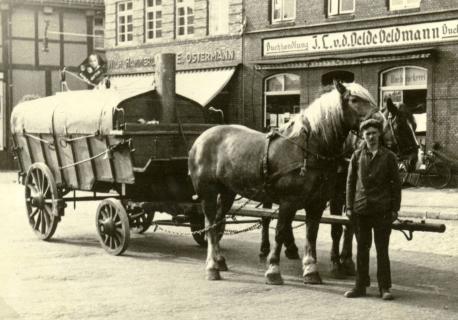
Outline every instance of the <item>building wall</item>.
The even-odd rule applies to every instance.
[[[390,68],[401,66],[418,66],[428,69],[427,108],[427,131],[426,142],[429,149],[437,140],[451,153],[458,157],[458,93],[458,86],[456,73],[458,66],[458,40],[414,45],[402,45],[394,47],[379,47],[350,50],[277,56],[263,56],[263,40],[281,38],[299,35],[317,35],[356,30],[404,25],[458,19],[458,3],[454,1],[421,1],[421,8],[396,11],[388,11],[387,0],[365,1],[355,0],[355,13],[331,17],[326,16],[326,1],[321,0],[307,1],[307,5],[302,5],[304,1],[296,0],[296,19],[292,22],[272,24],[270,20],[270,1],[245,2],[245,8],[247,27],[244,37],[244,109],[245,124],[262,131],[264,124],[263,116],[264,104],[264,80],[270,75],[288,72],[300,75],[301,82],[300,105],[305,108],[317,95],[321,86],[321,76],[329,71],[342,70],[353,72],[355,76],[355,81],[364,84],[379,102],[380,96],[380,73]],[[387,50],[416,49],[434,47],[435,55],[429,59],[383,62],[361,65],[338,65],[326,67],[288,70],[257,70],[256,65],[265,60],[276,61],[302,59],[309,57],[317,59],[327,55],[337,57],[341,55]]]
[[[12,108],[26,95],[37,95],[42,96],[51,95],[60,90],[60,71],[64,66],[69,70],[75,72],[78,66],[93,50],[93,39],[86,35],[92,33],[93,18],[96,13],[103,14],[103,1],[88,1],[84,4],[77,4],[73,5],[64,0],[60,3],[55,1],[48,5],[46,0],[38,3],[31,1],[12,2],[8,5],[2,5],[2,23],[0,23],[0,42],[2,46],[1,63],[0,68],[3,73],[4,82],[9,89],[5,94],[5,116],[3,120],[3,127],[4,149],[0,151],[0,169],[10,168],[14,165],[9,149],[9,118]],[[67,76],[70,89],[87,89],[86,85]],[[83,34],[84,36],[65,35],[61,32],[67,32]],[[45,38],[46,20],[49,24]],[[6,26],[11,22],[11,27],[8,31]]]

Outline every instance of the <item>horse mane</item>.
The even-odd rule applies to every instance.
[[[324,93],[320,97],[316,99],[306,108],[301,110],[301,112],[295,115],[290,122],[280,129],[287,133],[288,137],[294,137],[299,136],[304,127],[304,124],[308,122],[310,127],[311,133],[321,136],[328,144],[345,134],[344,132],[343,109],[341,105],[341,94],[335,89]],[[367,89],[356,83],[344,83],[344,85],[351,95],[357,96],[364,100],[368,101],[376,107],[376,104],[374,99]]]

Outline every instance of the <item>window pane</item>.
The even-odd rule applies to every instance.
[[[354,11],[354,0],[341,0],[341,10],[345,12],[350,12]]]
[[[120,3],[118,9],[120,12],[124,11],[125,9],[125,4],[124,3]]]
[[[159,6],[162,4],[161,0],[156,0],[156,5]]]
[[[127,37],[127,41],[132,41],[133,39],[133,35],[132,34],[128,34]]]
[[[148,33],[148,39],[153,39],[154,37],[154,32],[152,31],[148,31],[147,35]]]
[[[185,23],[185,19],[182,17],[178,19],[178,22],[180,26],[183,26]]]
[[[178,35],[184,35],[184,27],[179,27],[178,30]]]
[[[130,23],[132,22],[132,16],[130,15],[128,16],[127,17],[127,22]]]
[[[339,12],[339,1],[337,0],[328,0],[328,11],[329,15],[337,15]]]
[[[160,11],[156,11],[156,18],[158,19],[162,18],[162,12]]]
[[[128,2],[127,5],[127,10],[131,10],[132,8],[132,2]]]
[[[162,36],[162,31],[161,30],[157,30],[156,32],[156,36],[157,38],[161,38]]]
[[[147,2],[147,6],[150,7],[154,6],[154,0],[148,0]]]
[[[194,27],[193,26],[189,26],[188,29],[188,34],[193,34],[194,32]]]
[[[125,35],[123,34],[121,34],[119,40],[121,42],[125,42]]]
[[[427,75],[426,70],[415,68],[406,68],[405,81],[406,86],[413,85],[424,85],[426,88],[427,82]]]
[[[290,19],[294,18],[295,4],[295,0],[284,0],[284,11],[283,18],[286,19]]]
[[[122,25],[120,27],[120,33],[125,33],[125,27],[126,26]]]
[[[403,75],[404,69],[402,68],[397,68],[397,69],[386,72],[383,76],[382,82],[382,86],[402,86],[404,82],[403,79],[404,73]]]
[[[124,24],[125,22],[125,18],[126,17],[123,16],[119,17],[119,20],[120,24]]]
[[[188,24],[193,24],[194,20],[194,16],[188,16]]]
[[[267,90],[268,92],[277,91],[283,91],[282,80],[281,82],[281,77],[278,76],[274,78],[268,80],[267,85]]]
[[[286,75],[285,76],[285,91],[300,90],[300,77],[296,75],[288,74]]]
[[[183,16],[185,13],[184,9],[185,8],[182,7],[178,8],[178,14],[179,16]]]
[[[159,19],[156,23],[156,28],[161,28],[162,26],[162,21],[160,20]]]
[[[133,25],[131,24],[130,23],[127,27],[127,31],[130,32],[133,30]]]

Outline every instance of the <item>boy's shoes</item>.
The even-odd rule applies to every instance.
[[[382,299],[387,301],[395,299],[394,298],[394,297],[390,291],[388,290],[390,289],[380,289],[380,296]]]
[[[348,298],[354,298],[366,296],[366,288],[355,287],[350,290],[344,293],[344,296]]]

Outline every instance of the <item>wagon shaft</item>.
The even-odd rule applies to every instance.
[[[401,220],[399,221],[395,221],[392,225],[392,229],[397,230],[430,232],[441,233],[445,232],[446,228],[444,224],[431,223],[421,222],[416,222],[407,220],[403,221]],[[245,208],[237,211],[237,216],[259,217],[264,218],[269,218],[278,219],[278,213],[270,209],[265,209]],[[323,216],[321,219],[321,223],[328,224],[332,224],[349,225],[352,223],[348,218],[340,216]],[[299,221],[305,222],[305,214],[296,214],[294,220]]]

